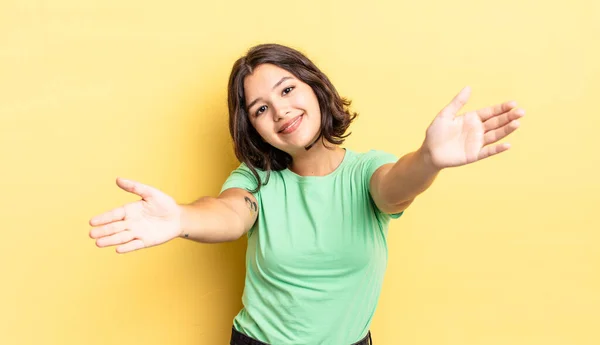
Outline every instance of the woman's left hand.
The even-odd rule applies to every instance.
[[[516,108],[516,102],[512,101],[490,107],[468,112],[461,116],[457,116],[458,111],[465,105],[469,98],[471,90],[466,86],[435,118],[426,131],[426,136],[422,149],[427,154],[430,161],[436,169],[440,169],[464,165],[478,161],[505,151],[510,148],[510,144],[506,143],[492,145],[515,131],[519,126],[519,120],[525,113],[523,109]]]

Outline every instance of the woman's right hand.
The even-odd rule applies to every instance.
[[[161,244],[179,236],[181,232],[181,209],[172,197],[153,187],[129,180],[117,178],[117,185],[125,191],[141,196],[141,200],[122,206],[92,218],[89,223],[93,227],[89,233],[90,237],[96,239],[97,247],[117,246],[116,253],[124,253]]]

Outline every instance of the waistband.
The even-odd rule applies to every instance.
[[[252,338],[238,331],[232,326],[232,334],[231,336],[230,345],[270,345],[268,344]],[[354,343],[350,345],[373,345],[372,341],[371,332],[369,331],[365,337],[359,341]]]

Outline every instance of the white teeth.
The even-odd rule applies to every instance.
[[[287,126],[283,129],[279,132],[283,132],[294,125],[294,124],[300,120],[301,116],[299,116],[299,117],[288,126]]]

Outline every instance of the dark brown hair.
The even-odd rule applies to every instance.
[[[255,192],[268,181],[271,170],[279,171],[288,168],[292,161],[292,156],[266,143],[251,124],[245,102],[244,79],[253,72],[256,67],[266,63],[275,65],[288,71],[301,81],[309,85],[316,94],[321,112],[321,125],[319,139],[326,140],[333,144],[341,145],[349,134],[344,134],[358,113],[348,111],[351,101],[340,96],[326,75],[317,68],[315,64],[300,52],[292,48],[277,44],[262,44],[250,48],[246,55],[240,58],[234,63],[230,76],[228,86],[229,127],[233,141],[236,157],[248,166],[258,183]],[[264,170],[267,175],[265,182],[261,181],[256,169]]]

